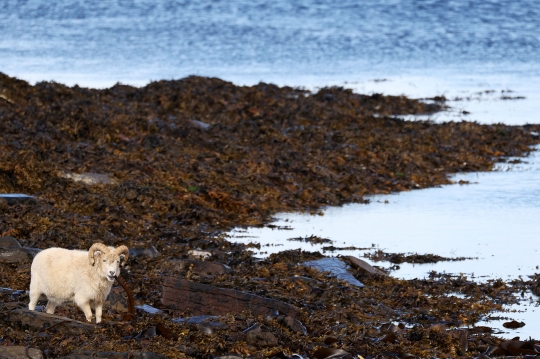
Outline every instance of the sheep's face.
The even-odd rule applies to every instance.
[[[120,268],[121,256],[116,253],[99,253],[96,251],[97,256],[95,260],[99,267],[102,277],[106,278],[108,281],[113,282],[116,276],[120,275]]]

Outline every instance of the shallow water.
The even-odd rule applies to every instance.
[[[423,278],[432,270],[457,274],[461,273],[478,278],[514,278],[540,272],[537,268],[540,264],[540,180],[540,152],[533,152],[530,156],[522,159],[524,163],[512,165],[500,164],[497,171],[481,173],[464,173],[453,176],[454,181],[470,181],[465,185],[457,184],[393,194],[372,196],[370,204],[351,204],[340,207],[328,207],[321,216],[298,213],[282,213],[275,216],[276,220],[273,224],[279,227],[288,227],[288,230],[261,228],[238,229],[231,232],[230,236],[241,236],[237,240],[246,242],[255,241],[262,243],[261,251],[270,253],[302,247],[307,250],[320,250],[329,244],[316,245],[304,244],[286,239],[313,235],[331,239],[336,247],[352,246],[395,253],[432,253],[447,257],[478,257],[478,259],[430,264],[400,264],[400,268],[392,274],[404,278]],[[367,250],[337,251],[335,254],[349,254],[361,257]]]
[[[530,156],[522,159],[524,163],[512,165],[500,164],[495,172],[455,174],[452,179],[457,182],[461,180],[471,182],[464,185],[457,184],[394,194],[372,196],[370,204],[351,204],[340,207],[328,207],[321,216],[298,213],[283,213],[275,216],[276,221],[271,224],[287,229],[258,228],[236,229],[229,233],[233,240],[246,243],[257,242],[261,244],[260,257],[283,250],[301,248],[305,250],[325,252],[321,248],[330,244],[313,245],[287,239],[314,235],[332,240],[335,247],[346,247],[351,246],[368,249],[326,252],[327,255],[353,255],[373,264],[389,268],[393,264],[386,262],[375,262],[363,257],[365,253],[381,250],[392,253],[435,254],[446,257],[474,257],[478,259],[450,262],[446,261],[430,264],[399,263],[399,269],[391,271],[393,276],[406,279],[428,277],[430,271],[465,275],[477,281],[483,281],[493,278],[511,279],[540,273],[540,180],[540,152],[533,152]],[[526,301],[518,306],[510,306],[510,310],[518,309],[525,312],[500,314],[527,323],[525,327],[511,331],[502,327],[503,321],[485,323],[511,335],[540,336],[540,316],[540,311],[535,307],[537,298],[533,296],[533,305]]]

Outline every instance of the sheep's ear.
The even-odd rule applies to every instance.
[[[102,253],[101,251],[98,250],[94,251],[93,256],[93,257],[90,258],[90,264],[93,266],[94,265],[96,260]]]

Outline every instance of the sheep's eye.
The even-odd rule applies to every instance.
[[[105,258],[103,261],[104,262],[106,262]]]

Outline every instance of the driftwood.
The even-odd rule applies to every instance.
[[[124,320],[128,321],[133,320],[136,318],[135,312],[134,299],[132,291],[130,290],[125,281],[121,276],[117,276],[115,277],[119,284],[123,287],[126,292],[128,299],[128,313],[124,315]]]
[[[217,287],[209,285],[193,282],[183,279],[168,277],[164,279],[163,290],[162,304],[168,307],[186,311],[194,315],[224,315],[228,313],[238,313],[244,311],[248,311],[256,315],[268,315],[277,310],[282,313],[291,317],[299,316],[297,308],[292,305],[277,300],[266,298],[252,294],[230,289]]]

